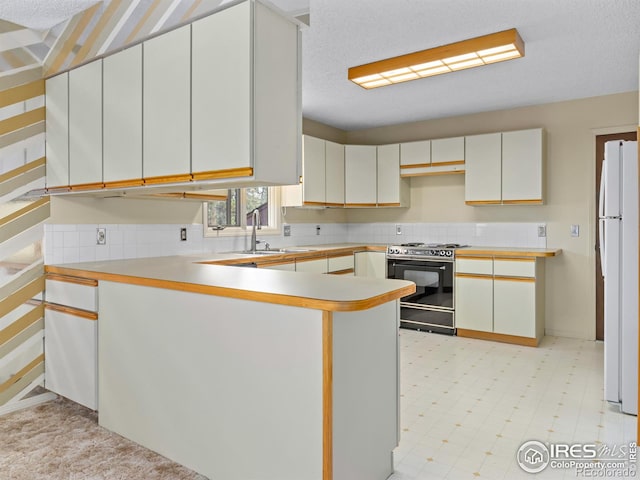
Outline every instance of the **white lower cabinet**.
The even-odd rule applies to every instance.
[[[378,278],[386,278],[387,274],[386,252],[366,251],[354,252],[354,262],[355,276],[360,276]]]
[[[49,390],[94,410],[98,409],[97,400],[97,321],[71,314],[46,308],[45,313],[45,386]]]
[[[328,257],[328,273],[353,274],[354,266],[354,254],[345,255],[336,257]]]
[[[455,324],[456,328],[460,328],[486,332],[493,332],[493,280],[492,276],[488,276],[484,277],[480,276],[457,276],[455,287],[456,300],[455,311]]]
[[[97,282],[69,277],[46,278],[45,303],[45,387],[53,392],[94,410],[98,410],[97,353]]]
[[[544,264],[542,259],[528,258],[484,257],[458,257],[456,261],[456,280],[455,323],[458,330],[458,335],[491,339],[534,346],[544,337]]]
[[[327,258],[325,257],[323,258],[306,260],[308,259],[296,259],[295,268],[296,272],[320,273],[323,274],[327,273],[328,269]]]

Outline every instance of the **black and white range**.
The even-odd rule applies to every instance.
[[[401,299],[400,327],[404,328],[455,335],[455,283],[454,279],[455,261],[455,250],[464,246],[452,243],[440,244],[428,244],[416,242],[389,246],[387,250],[387,278],[413,281],[416,285],[416,292]]]

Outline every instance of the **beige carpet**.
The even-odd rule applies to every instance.
[[[198,474],[99,426],[96,413],[66,399],[59,399],[0,417],[0,480],[127,480],[131,479],[158,480],[207,480],[204,476]]]

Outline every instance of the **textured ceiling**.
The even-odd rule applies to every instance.
[[[303,27],[303,113],[305,117],[347,130],[351,130],[616,93],[638,90],[638,57],[640,49],[640,0],[270,0],[279,8],[295,16],[310,13],[310,27]],[[46,74],[51,74],[73,66],[220,7],[235,0],[104,0],[88,10],[78,11],[96,4],[95,0],[0,0],[0,19],[42,27],[63,20],[43,37],[21,37],[21,46],[0,43],[0,72],[43,62]],[[517,27],[526,45],[525,58],[366,91],[347,80],[348,67],[507,29]],[[0,32],[12,30],[12,25],[0,23]]]
[[[98,0],[0,0],[0,18],[35,30],[46,30],[68,19],[98,2]]]
[[[311,27],[303,31],[303,108],[305,117],[348,130],[436,118],[629,91],[638,90],[638,57],[640,49],[640,0],[631,0],[310,0]],[[348,67],[507,29],[517,28],[526,45],[526,56],[520,59],[365,91],[347,80]]]

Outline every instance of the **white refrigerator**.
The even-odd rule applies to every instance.
[[[604,362],[605,400],[619,404],[622,412],[637,415],[638,403],[638,252],[638,167],[637,142],[623,141],[605,142],[605,157],[602,169],[599,203],[600,258],[604,280]]]

